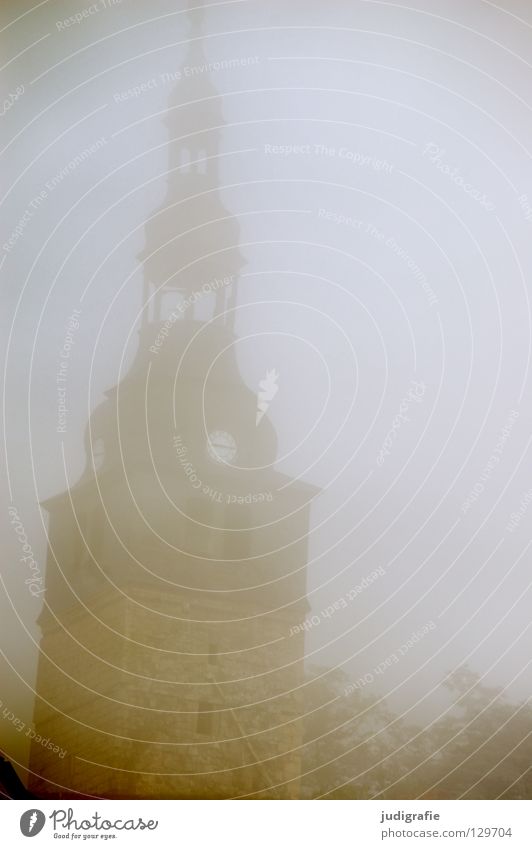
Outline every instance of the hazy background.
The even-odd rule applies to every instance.
[[[531,197],[531,14],[526,2],[421,2],[406,8],[395,2],[238,0],[205,5],[204,49],[208,62],[258,57],[255,63],[210,74],[223,110],[220,173],[222,201],[240,223],[240,250],[247,262],[240,283],[236,328],[240,369],[254,391],[268,368],[279,372],[279,391],[268,412],[279,438],[278,469],[322,488],[312,508],[308,573],[309,601],[321,622],[308,632],[307,663],[342,667],[351,682],[371,672],[429,621],[436,627],[369,687],[410,719],[425,725],[450,704],[441,679],[464,663],[515,701],[529,697],[531,506],[519,504],[531,487],[530,311],[531,229],[521,196]],[[1,252],[5,440],[3,445],[1,634],[3,705],[31,722],[40,605],[23,582],[29,576],[7,510],[15,504],[41,567],[46,558],[46,517],[38,503],[76,481],[85,464],[83,437],[88,415],[127,370],[135,351],[142,286],[143,225],[165,197],[168,162],[167,106],[174,87],[160,76],[183,70],[190,24],[184,3],[121,1],[60,32],[56,23],[88,6],[50,0],[36,5],[5,0],[1,12],[3,98],[24,85],[24,91],[2,116],[2,245],[46,184],[79,153],[104,137],[105,143],[47,194],[13,247]],[[67,433],[57,434],[56,375],[69,317],[74,309],[82,310],[69,363]],[[319,615],[380,566],[386,573],[330,618]],[[24,764],[26,740],[0,722],[2,749]],[[484,198],[484,205],[452,181],[453,168]],[[155,78],[156,86],[118,103],[115,96]],[[377,459],[395,422],[396,435],[381,465]],[[272,152],[268,146],[310,146],[295,152]],[[506,529],[512,513],[523,513],[513,531]],[[420,398],[405,403],[416,380]],[[423,151],[441,148],[437,162]],[[462,506],[478,483],[476,500]]]

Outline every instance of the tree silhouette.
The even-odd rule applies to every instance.
[[[367,799],[384,792],[389,785],[399,780],[401,776],[412,771],[423,756],[421,745],[415,739],[419,732],[415,727],[395,717],[383,700],[367,695],[361,690],[348,691],[349,680],[341,670],[315,669],[307,693],[308,715],[306,721],[304,771],[302,785],[304,798],[323,796],[334,799]],[[420,793],[419,779],[414,776],[409,783],[406,798]],[[391,795],[397,799],[397,792]]]
[[[434,751],[438,751],[426,773],[427,790],[424,796],[429,798],[508,799],[530,799],[532,792],[532,709],[529,703],[513,704],[504,697],[500,689],[483,685],[477,675],[465,667],[447,678],[443,685],[453,698],[454,708],[424,736],[431,736]]]
[[[313,669],[307,685],[307,708],[302,796],[306,798],[360,799],[379,798],[404,799],[493,799],[529,799],[532,793],[532,708],[528,703],[514,704],[505,699],[499,689],[483,685],[478,675],[463,667],[441,684],[451,702],[441,719],[424,727],[417,727],[394,715],[384,701],[361,690],[349,692],[348,679],[341,670]]]

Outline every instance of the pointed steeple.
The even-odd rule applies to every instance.
[[[197,295],[212,302],[211,316],[219,316],[218,321],[233,330],[239,273],[245,262],[238,248],[239,236],[239,223],[225,206],[220,193],[220,152],[223,124],[221,97],[213,82],[210,64],[204,50],[203,23],[204,9],[189,3],[190,32],[188,48],[180,79],[173,89],[165,122],[169,132],[167,193],[162,206],[146,225],[146,246],[140,257],[144,265],[145,285],[144,290],[146,307],[143,318],[143,326],[163,321],[183,301]],[[195,305],[191,302],[183,314],[184,321],[195,319]]]

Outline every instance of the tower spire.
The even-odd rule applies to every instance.
[[[204,8],[188,0],[189,44],[179,79],[171,93],[166,121],[169,133],[167,195],[159,211],[146,225],[146,246],[140,257],[144,264],[144,302],[143,329],[154,323],[162,322],[183,302],[187,302],[182,314],[184,321],[197,318],[196,300],[203,300],[212,305],[211,315],[233,332],[239,273],[245,262],[239,250],[239,224],[224,205],[220,191],[219,157],[223,122],[221,96],[212,79],[212,69],[205,56],[203,34]]]
[[[188,8],[190,23],[190,35],[191,39],[200,39],[200,41],[195,43],[202,49],[201,39],[203,34],[204,9],[202,5],[198,5],[192,0],[188,0]]]

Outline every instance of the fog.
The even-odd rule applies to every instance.
[[[245,0],[199,4],[102,0],[75,10],[65,2],[3,2],[1,14],[3,53],[2,335],[4,342],[2,537],[2,750],[35,795],[135,797],[322,797],[522,795],[529,713],[514,712],[530,696],[530,374],[531,324],[530,17],[525,2],[437,2],[406,7],[386,2],[268,2]],[[492,733],[502,748],[466,763],[466,753]],[[58,753],[32,740],[38,734],[60,748]],[[462,755],[451,741],[465,728]],[[519,744],[509,766],[500,753]]]

